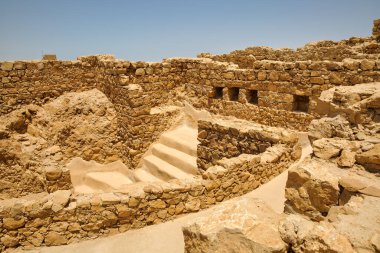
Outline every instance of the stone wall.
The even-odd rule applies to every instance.
[[[372,31],[372,34],[378,41],[380,37],[380,19],[376,19],[378,20],[374,20],[374,23]]]
[[[142,62],[132,63],[128,61],[115,60],[112,56],[90,56],[86,57],[79,57],[77,61],[31,61],[1,62],[1,69],[0,110],[1,114],[9,113],[23,105],[31,103],[42,104],[51,99],[60,96],[65,92],[86,90],[97,88],[105,94],[114,105],[117,112],[120,129],[119,137],[125,141],[125,153],[120,155],[126,163],[132,168],[136,166],[142,154],[146,151],[150,144],[156,140],[160,134],[168,128],[178,114],[178,111],[172,111],[155,114],[150,114],[152,108],[161,106],[169,100],[171,86],[158,80],[153,72],[155,64],[150,64]],[[145,73],[148,78],[144,79]]]
[[[224,160],[217,166],[211,167],[203,175],[204,179],[189,182],[183,181],[176,181],[146,185],[139,184],[126,187],[123,192],[73,196],[70,191],[57,191],[49,195],[45,193],[20,198],[1,201],[0,206],[0,250],[15,246],[35,247],[43,245],[60,245],[97,237],[108,235],[163,222],[185,213],[195,212],[227,199],[247,193],[286,169],[293,160],[291,156],[292,148],[281,145],[277,147],[280,152],[267,151],[260,155],[244,155],[240,157]],[[268,156],[274,158],[268,160]]]
[[[303,129],[305,123],[318,116],[315,112],[317,99],[322,91],[338,85],[349,85],[380,80],[380,60],[345,60],[341,62],[323,61],[299,61],[295,62],[255,61],[250,69],[240,69],[235,65],[204,59],[192,59],[188,58],[168,59],[160,63],[130,62],[95,56],[89,56],[73,62],[54,61],[2,63],[1,113],[5,113],[24,103],[43,103],[46,96],[55,97],[66,91],[76,91],[96,87],[107,95],[114,104],[119,115],[120,125],[129,126],[138,124],[145,121],[152,122],[151,127],[160,124],[150,113],[150,109],[161,105],[180,103],[185,99],[196,107],[207,109],[215,113],[229,115],[262,123],[266,119],[273,118],[273,124],[267,121],[269,125],[290,127],[296,129]],[[299,98],[306,104],[300,107],[297,106]],[[295,120],[294,124],[286,121],[290,116]],[[251,99],[252,92],[256,92],[256,101]],[[134,144],[132,150],[140,150],[139,145]],[[222,89],[222,96],[218,98],[218,89]],[[131,130],[124,127],[124,132]],[[228,103],[218,101],[230,101]],[[233,96],[234,91],[237,95]]]
[[[0,79],[1,77],[0,94],[0,114],[7,113],[18,108],[22,105],[32,103],[37,104],[41,104],[45,102],[50,98],[55,98],[67,91],[82,91],[97,87],[95,78],[97,74],[94,68],[86,62],[78,61],[16,61],[14,62],[1,62]]]
[[[199,143],[197,149],[197,160],[198,168],[204,171],[208,169],[210,166],[217,165],[222,158],[232,158],[244,154],[251,154],[253,155],[262,153],[268,149],[268,148],[280,143],[286,144],[293,147],[297,139],[295,134],[284,129],[276,128],[264,127],[244,121],[217,119],[198,121],[198,139]]]
[[[356,59],[378,59],[380,51],[378,43],[371,37],[361,38],[353,37],[349,39],[340,41],[334,41],[328,40],[309,43],[303,47],[295,50],[288,48],[275,49],[270,47],[262,46],[251,47],[241,50],[236,50],[229,53],[218,55],[214,55],[207,53],[202,53],[197,56],[211,59],[222,62],[231,62],[236,64],[241,68],[246,68],[250,69],[256,61],[268,60],[289,62],[298,61],[336,61],[340,62],[347,58]],[[375,25],[374,32],[376,28],[376,23]]]

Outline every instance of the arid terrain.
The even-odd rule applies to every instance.
[[[235,252],[380,252],[380,20],[374,20],[373,36],[363,38],[355,37],[346,40],[312,42],[296,50],[265,47],[251,47],[221,55],[202,53],[196,58],[171,58],[158,62],[134,62],[116,59],[110,55],[83,56],[74,61],[62,61],[51,58],[35,61],[0,62],[0,252],[184,252],[188,253]]]

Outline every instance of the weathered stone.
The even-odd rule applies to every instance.
[[[3,62],[1,65],[1,69],[5,71],[11,71],[13,68],[13,63],[11,62]]]
[[[375,66],[375,62],[373,61],[367,60],[363,60],[362,62],[361,60],[360,68],[363,70],[372,70],[374,67]]]
[[[3,224],[4,228],[8,229],[9,230],[14,230],[23,227],[26,221],[24,217],[20,217],[22,218],[4,218],[3,220]]]
[[[199,199],[191,199],[191,200],[186,202],[185,205],[185,209],[192,212],[197,211],[200,209],[200,204],[201,204]]]
[[[339,166],[346,167],[352,167],[355,163],[356,160],[355,159],[356,153],[349,150],[343,149],[345,150],[342,150],[341,154],[337,162]]]
[[[145,75],[145,69],[143,68],[139,68],[135,70],[137,71],[134,73],[138,76],[142,76]]]
[[[261,81],[266,80],[266,75],[267,77],[266,72],[259,72],[258,75],[258,77],[257,77],[259,81]]]
[[[199,252],[286,252],[287,246],[282,240],[276,228],[280,218],[269,208],[262,202],[256,199],[247,197],[240,200],[235,203],[223,204],[208,215],[198,219],[192,224],[187,225],[183,228],[183,232],[185,240],[185,251],[193,253]]]
[[[338,137],[348,139],[353,139],[354,137],[352,130],[351,130],[349,122],[344,118],[339,115],[333,118],[324,118],[312,120],[308,128],[308,135],[310,140],[313,141],[323,138],[329,138]]]
[[[49,246],[53,246],[67,244],[68,241],[66,237],[63,235],[57,232],[53,231],[49,232],[48,232],[44,240],[45,244]]]
[[[373,148],[365,152],[356,155],[356,159],[357,163],[361,164],[365,167],[371,170],[380,171],[380,144],[376,144]]]
[[[153,208],[162,209],[166,207],[166,203],[164,201],[160,200],[154,200],[149,202],[149,206],[151,206]]]
[[[323,138],[317,140],[313,142],[313,151],[316,156],[323,159],[327,160],[334,157],[338,156],[343,149],[350,151],[350,150],[355,151],[359,149],[359,145],[357,143],[348,141],[344,139],[340,139],[334,138],[335,139],[327,138]]]
[[[314,223],[300,216],[291,215],[279,224],[279,231],[283,240],[291,246],[291,251],[296,253],[307,252],[335,252],[339,253],[350,252],[355,252],[352,247],[349,240],[344,236],[338,233],[335,228],[331,224],[324,222],[318,223]]]
[[[380,197],[365,196],[360,197],[352,197],[348,203],[343,206],[343,212],[338,213],[337,218],[331,223],[335,228],[337,232],[347,238],[356,252],[374,252],[373,246],[371,240],[376,233],[379,233],[379,227],[375,221],[380,218],[380,214],[378,211],[380,207]]]
[[[58,190],[53,193],[51,197],[52,197],[53,204],[52,205],[52,210],[55,212],[57,212],[65,207],[69,201],[71,195],[71,191],[69,190]]]
[[[357,190],[361,193],[371,196],[380,197],[380,185],[372,185],[365,188]]]
[[[45,169],[45,173],[47,180],[52,181],[54,181],[58,179],[62,176],[62,169],[58,167],[48,167]]]
[[[380,252],[380,234],[378,233],[377,233],[373,235],[371,239],[371,243],[373,247],[374,247],[376,252]]]
[[[338,204],[340,192],[338,181],[338,177],[329,172],[329,170],[340,169],[334,164],[318,159],[314,159],[310,160],[306,160],[296,167],[298,168],[290,169],[288,173],[288,178],[285,191],[286,201],[286,209],[288,212],[292,211],[307,215],[313,219],[320,220],[329,210],[333,206]]]
[[[227,73],[223,73],[223,77],[227,79],[233,79],[234,77],[234,73],[232,72],[225,72]]]
[[[6,247],[14,247],[18,245],[19,243],[19,239],[17,237],[13,237],[8,235],[4,235],[0,240],[2,244]]]
[[[355,178],[349,177],[344,177],[340,179],[339,178],[339,183],[341,186],[349,191],[354,192],[356,192],[367,187],[367,184],[362,181],[359,180]]]
[[[314,84],[323,85],[324,83],[324,79],[320,77],[311,77],[310,80],[311,83]]]

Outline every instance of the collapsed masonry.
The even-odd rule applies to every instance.
[[[115,59],[111,56],[80,56],[77,61],[21,61],[1,63],[0,115],[0,249],[60,245],[164,222],[184,213],[194,212],[253,190],[298,162],[290,169],[286,189],[286,214],[251,221],[252,217],[263,211],[252,210],[249,217],[241,216],[239,222],[227,215],[230,211],[221,211],[224,225],[203,231],[196,225],[184,229],[186,252],[220,252],[224,240],[239,241],[225,229],[228,224],[247,224],[238,231],[239,238],[248,243],[243,252],[285,252],[290,249],[296,252],[309,252],[327,250],[335,252],[349,252],[355,250],[380,251],[380,224],[364,220],[365,238],[352,228],[357,217],[369,217],[373,220],[379,220],[378,214],[380,191],[378,176],[380,165],[379,155],[380,85],[380,45],[377,39],[380,21],[376,20],[372,37],[350,39],[338,42],[326,41],[309,44],[295,51],[256,47],[217,56],[202,53],[199,58],[172,58],[159,63],[133,62]],[[312,155],[304,154],[299,131],[307,131],[313,150]],[[327,230],[336,235],[337,241],[330,240],[322,232]],[[249,231],[270,231],[259,237]],[[208,222],[206,216],[201,227],[207,227]],[[277,238],[276,243],[271,242],[268,238]]]

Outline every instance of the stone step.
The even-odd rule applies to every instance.
[[[115,171],[110,171],[112,172],[90,172],[86,174],[84,181],[87,186],[105,191],[122,188],[120,187],[123,185],[128,184],[132,184],[134,181],[125,175],[119,172]]]
[[[80,185],[75,187],[75,192],[81,194],[89,194],[98,192],[102,192],[98,190],[91,187],[87,185]]]
[[[143,167],[142,168],[136,169],[134,172],[134,174],[136,181],[141,182],[162,182],[163,180],[153,175],[149,172],[147,168]]]
[[[160,142],[161,143],[169,147],[176,149],[192,156],[197,156],[197,147],[198,143],[196,135],[190,136],[187,134],[182,134],[182,131],[172,131],[164,133],[161,137]]]
[[[187,173],[176,167],[163,160],[158,157],[153,155],[151,155],[144,157],[143,160],[146,170],[147,170],[155,176],[165,181],[172,179],[179,179],[192,178],[192,175]]]
[[[157,143],[153,145],[152,150],[152,154],[172,165],[187,173],[194,174],[198,172],[197,170],[196,157],[190,155],[180,151],[172,148],[160,143]]]

